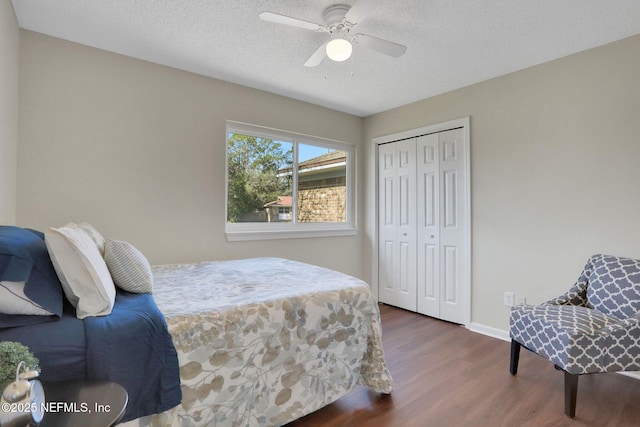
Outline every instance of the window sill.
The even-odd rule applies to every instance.
[[[324,229],[285,230],[267,230],[235,231],[226,230],[226,236],[228,241],[240,241],[263,240],[302,238],[335,237],[357,235],[357,228],[350,228]]]

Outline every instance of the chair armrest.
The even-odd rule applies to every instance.
[[[569,291],[564,294],[560,296],[543,303],[545,305],[571,305],[587,307],[588,305],[586,287],[587,289],[586,282],[577,282]]]
[[[589,259],[577,281],[570,289],[568,292],[558,297],[543,303],[546,305],[572,305],[588,307],[587,289],[589,282],[589,278],[593,270],[593,262],[594,256]]]
[[[635,316],[630,318],[624,319],[619,322],[609,325],[606,327],[601,329],[600,333],[604,335],[614,334],[615,332],[623,330],[629,330],[633,328],[640,328],[640,312]]]

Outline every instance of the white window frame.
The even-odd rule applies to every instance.
[[[346,142],[270,128],[228,120],[226,124],[225,145],[225,230],[226,238],[230,241],[323,237],[353,235],[357,234],[356,219],[356,189],[355,172],[356,146]],[[293,144],[293,169],[292,192],[293,200],[291,212],[292,222],[260,223],[231,223],[227,222],[228,204],[228,137],[229,133],[234,133],[262,137]],[[346,222],[304,223],[297,223],[298,151],[298,144],[305,144],[346,151]]]

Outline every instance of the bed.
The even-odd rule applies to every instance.
[[[181,405],[165,413],[136,420],[139,426],[215,425],[220,426],[283,425],[331,403],[361,384],[381,393],[390,393],[394,385],[384,358],[378,307],[367,284],[356,278],[328,269],[280,258],[255,258],[240,260],[154,266],[154,296],[168,324],[179,357],[183,397]]]
[[[153,293],[136,294],[116,288],[114,309],[108,314],[77,319],[67,301],[58,315],[56,304],[46,321],[13,326],[0,325],[0,340],[23,340],[41,360],[42,380],[88,378],[111,379],[122,384],[130,394],[130,404],[125,415],[126,426],[262,426],[283,425],[331,403],[361,384],[381,393],[390,393],[394,385],[384,359],[378,306],[367,284],[359,279],[328,269],[281,258],[254,258],[238,260],[166,265],[149,267],[153,280]],[[149,357],[130,357],[136,341],[142,341],[143,347],[155,349],[154,357],[162,362],[155,371],[148,369]],[[139,332],[146,337],[151,329],[158,340],[147,342],[136,337]],[[147,321],[147,311],[160,313],[159,319]]]

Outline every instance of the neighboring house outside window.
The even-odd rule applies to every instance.
[[[290,222],[292,219],[291,211],[292,209],[292,196],[279,196],[276,201],[270,202],[264,205],[264,211],[266,215],[266,222]]]
[[[298,190],[297,217],[299,222],[346,222],[347,195],[346,188],[346,155],[344,151],[336,150],[298,163]],[[279,174],[292,174],[290,167],[279,171]]]
[[[355,234],[355,198],[352,181],[355,146],[341,142],[233,122],[227,122],[227,212],[226,233],[230,240]]]

